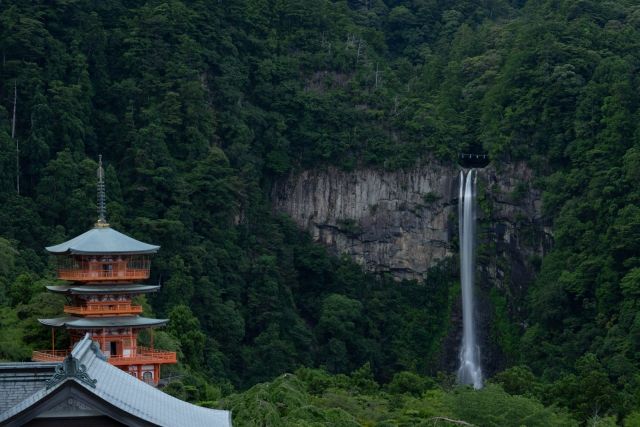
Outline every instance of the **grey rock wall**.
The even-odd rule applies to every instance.
[[[392,172],[373,169],[363,169],[347,172],[333,168],[303,171],[277,183],[273,188],[272,201],[275,210],[289,215],[300,227],[309,231],[315,240],[324,244],[336,255],[347,254],[372,272],[388,272],[398,279],[424,279],[429,268],[444,258],[457,255],[457,210],[459,166],[430,162],[409,170]],[[476,312],[483,370],[487,375],[505,368],[508,356],[495,337],[501,333],[495,329],[496,310],[505,310],[510,320],[524,329],[527,288],[534,278],[541,258],[551,245],[552,235],[541,214],[541,192],[533,187],[534,173],[523,163],[501,163],[498,170],[494,165],[479,170],[477,273]],[[462,334],[460,301],[455,300],[451,315],[451,327],[442,347],[439,369],[455,373],[458,362],[457,354]],[[505,308],[495,307],[491,297],[495,291],[508,302]]]
[[[336,254],[347,254],[370,271],[390,273],[399,279],[423,279],[429,268],[443,258],[453,255],[457,231],[458,166],[430,162],[409,170],[391,172],[375,169],[361,169],[347,172],[331,167],[325,169],[309,170],[290,176],[273,187],[272,200],[275,210],[289,215],[300,227],[309,231],[315,240],[324,244]],[[490,166],[481,170],[479,175],[483,193],[485,235],[479,237],[481,241],[489,239],[495,245],[488,245],[485,251],[495,251],[484,260],[485,272],[493,282],[512,277],[514,266],[516,275],[531,276],[532,266],[526,263],[543,253],[546,239],[540,237],[544,232],[541,222],[541,194],[531,188],[532,172],[522,163],[503,165],[500,171]]]
[[[504,164],[500,170],[490,167],[482,171],[486,205],[480,221],[484,226],[486,234],[478,239],[486,245],[478,249],[484,261],[479,263],[489,283],[507,286],[514,297],[519,296],[526,291],[526,287],[533,278],[537,266],[542,257],[552,245],[552,237],[551,230],[542,215],[542,195],[540,190],[535,189],[532,185],[535,179],[532,171],[523,163]]]

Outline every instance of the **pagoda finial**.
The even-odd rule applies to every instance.
[[[99,161],[97,173],[98,180],[97,187],[97,199],[98,220],[95,225],[97,227],[108,227],[109,225],[106,220],[106,198],[105,191],[104,170],[102,164],[102,155],[99,155]]]

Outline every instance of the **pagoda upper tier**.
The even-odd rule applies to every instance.
[[[57,255],[58,279],[79,282],[132,281],[148,279],[150,271],[150,255],[156,253],[160,247],[139,241],[119,232],[107,225],[97,224],[94,228],[66,242],[46,248],[47,252]]]

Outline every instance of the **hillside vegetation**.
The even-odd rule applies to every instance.
[[[96,157],[101,153],[107,166],[108,218],[114,228],[163,247],[154,260],[152,281],[162,283],[162,292],[144,301],[147,314],[171,317],[167,330],[156,335],[156,346],[179,350],[181,364],[166,374],[180,377],[168,390],[194,402],[216,401],[233,408],[241,425],[262,416],[268,425],[342,425],[426,425],[444,417],[481,425],[571,425],[578,421],[639,423],[640,397],[640,77],[640,6],[633,0],[412,0],[319,0],[11,1],[0,5],[0,360],[28,360],[32,348],[49,348],[50,334],[35,318],[61,314],[64,301],[43,291],[55,276],[42,247],[80,234],[94,223]],[[495,340],[510,343],[511,367],[481,394],[451,387],[450,375],[441,373],[442,343],[449,331],[452,302],[458,297],[456,259],[434,267],[425,284],[369,276],[350,260],[331,257],[288,219],[272,214],[268,198],[271,183],[292,171],[331,164],[350,170],[364,165],[397,170],[427,158],[452,163],[460,152],[488,152],[495,163],[525,159],[538,175],[531,185],[544,189],[544,212],[553,226],[554,248],[541,262],[539,275],[511,328],[518,336]],[[352,385],[358,371],[368,379],[366,388]],[[271,402],[263,413],[256,401]],[[505,407],[522,409],[498,416]],[[64,347],[67,339],[62,333],[57,346]]]

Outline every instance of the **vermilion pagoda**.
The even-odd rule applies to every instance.
[[[59,286],[46,286],[49,291],[63,294],[69,299],[63,310],[68,316],[50,319],[38,319],[42,324],[55,328],[64,327],[70,331],[72,347],[88,333],[98,343],[111,364],[150,384],[157,384],[160,377],[160,365],[177,363],[175,352],[160,351],[136,345],[139,330],[166,325],[168,320],[141,317],[142,307],[131,303],[133,296],[157,291],[160,287],[137,283],[150,277],[150,256],[158,251],[160,247],[138,241],[111,228],[106,221],[104,174],[100,157],[98,172],[98,220],[92,229],[66,242],[45,249],[56,257],[58,278],[71,283]],[[70,350],[57,350],[33,351],[33,361],[62,361]]]

